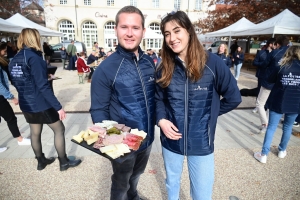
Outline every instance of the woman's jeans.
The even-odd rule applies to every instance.
[[[237,65],[234,64],[234,70],[235,78],[237,81],[240,75],[240,71],[243,64],[244,63],[241,63]]]
[[[269,122],[268,126],[263,143],[262,154],[267,155],[268,155],[274,134],[281,118],[282,114],[278,113],[275,112],[270,110],[269,113]],[[280,143],[278,147],[279,152],[280,151],[285,151],[286,149],[292,133],[292,130],[293,124],[298,114],[291,114],[288,113],[284,114],[284,121],[282,127],[282,131],[283,131]]]
[[[190,185],[190,194],[193,200],[208,200],[212,199],[213,186],[214,180],[214,153],[204,156],[187,156],[187,160],[189,173]],[[162,146],[162,151],[166,173],[166,187],[168,196],[168,200],[179,200],[180,186],[182,170],[183,170],[184,155],[177,154],[170,151],[163,147]]]

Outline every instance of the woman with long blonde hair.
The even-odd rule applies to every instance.
[[[54,143],[58,156],[61,171],[66,170],[70,167],[74,167],[80,164],[82,160],[69,160],[66,154],[65,147],[65,139],[64,134],[65,128],[62,122],[66,117],[65,112],[53,92],[48,81],[47,64],[42,58],[42,52],[41,50],[40,35],[36,29],[26,28],[22,30],[19,36],[17,45],[20,50],[11,61],[9,65],[9,72],[11,76],[12,83],[16,88],[18,92],[20,109],[21,109],[27,122],[29,123],[31,136],[31,145],[36,157],[38,161],[37,170],[42,170],[49,164],[54,162],[55,158],[46,158],[42,150],[41,135],[43,127],[43,124],[47,124],[54,132]]]
[[[228,66],[229,69],[230,67],[231,69],[232,65],[231,59],[228,52],[228,48],[226,44],[222,43],[218,48],[218,52],[215,54],[218,56],[223,60],[226,66]]]
[[[162,149],[166,174],[166,185],[169,200],[179,199],[180,183],[184,157],[187,157],[191,186],[191,192],[192,199],[211,199],[214,180],[214,141],[216,125],[218,116],[230,111],[236,107],[241,101],[240,93],[235,80],[228,68],[220,58],[214,54],[206,51],[200,43],[195,32],[194,27],[185,12],[181,11],[175,11],[166,15],[161,22],[161,28],[164,38],[162,49],[162,61],[158,67],[157,72],[156,97],[156,114],[157,124],[161,130],[161,137]]]
[[[266,133],[264,139],[262,150],[261,152],[256,152],[254,155],[255,159],[262,163],[267,163],[267,156],[269,152],[273,137],[279,122],[284,113],[284,119],[282,129],[282,135],[280,143],[278,146],[278,158],[284,158],[287,154],[287,146],[291,136],[292,132],[292,128],[296,118],[300,112],[300,46],[290,46],[287,50],[282,58],[280,62],[280,67],[279,71],[274,71],[274,73],[269,77],[268,81],[275,84],[272,89],[267,102],[266,106],[269,110],[269,122]]]

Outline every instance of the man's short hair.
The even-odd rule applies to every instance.
[[[118,26],[119,20],[119,15],[123,13],[127,13],[132,14],[130,13],[135,13],[140,15],[142,19],[142,28],[144,28],[145,19],[144,16],[140,10],[134,6],[126,6],[124,7],[118,11],[118,12],[115,19],[116,23],[116,26]]]
[[[96,42],[94,42],[94,45],[98,43]]]
[[[281,35],[276,38],[276,42],[281,46],[287,46],[289,44],[289,40],[287,36],[285,35]]]
[[[75,42],[73,41],[75,40],[71,40],[71,43]]]

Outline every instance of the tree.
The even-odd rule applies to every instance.
[[[28,14],[28,11],[25,9],[24,8],[28,5],[32,3],[36,3],[36,4],[40,5],[41,1],[39,0],[0,0],[0,17],[4,19],[6,19],[12,16],[17,13],[21,13],[19,14],[24,15]]]
[[[226,27],[234,23],[243,17],[246,18],[254,23],[259,23],[264,21],[278,14],[284,10],[284,9],[288,9],[296,15],[300,16],[300,0],[210,0],[209,6],[216,5],[216,10],[209,10],[207,18],[199,21],[198,26],[202,28],[203,33],[215,31]]]

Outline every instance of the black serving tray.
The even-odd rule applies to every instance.
[[[85,142],[87,141],[81,141],[83,142],[79,143],[76,141],[72,139],[71,140],[71,141],[89,150],[94,152],[95,153],[100,155],[112,161],[115,161],[119,163],[122,163],[127,159],[129,158],[136,152],[131,150],[131,152],[129,153],[124,154],[124,156],[121,156],[115,159],[112,159],[111,157],[104,153],[103,152],[102,154],[100,150],[93,147],[94,143],[91,145],[89,145]]]

